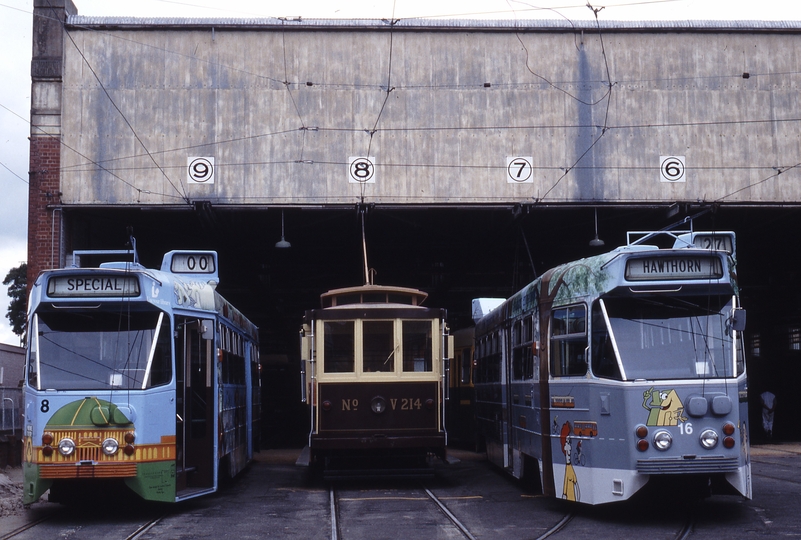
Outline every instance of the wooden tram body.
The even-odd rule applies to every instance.
[[[322,308],[306,312],[301,330],[302,400],[310,405],[311,425],[308,444],[297,464],[320,466],[328,470],[335,468],[388,468],[420,465],[430,453],[445,459],[446,438],[444,411],[446,359],[451,356],[452,342],[447,334],[445,310],[420,306],[427,294],[416,289],[371,285],[329,291],[321,296]]]
[[[23,503],[33,503],[49,488],[51,500],[63,502],[91,499],[125,486],[146,500],[174,502],[217,491],[220,477],[235,476],[249,463],[258,444],[261,394],[257,328],[214,290],[218,282],[217,253],[206,251],[173,251],[165,254],[160,271],[129,262],[103,263],[97,268],[68,268],[43,272],[32,287],[28,325],[29,331],[25,381],[24,482]],[[120,252],[85,252],[81,255],[106,255]]]
[[[491,461],[517,477],[537,477],[546,495],[592,504],[626,500],[652,480],[656,486],[687,487],[678,493],[688,497],[726,491],[752,497],[747,420],[747,384],[742,339],[745,315],[739,305],[733,233],[670,233],[672,246],[664,249],[641,243],[648,235],[608,253],[569,263],[550,270],[476,322],[476,423]]]

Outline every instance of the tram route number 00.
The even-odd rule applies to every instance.
[[[349,157],[349,183],[364,184],[376,182],[375,157],[370,156],[366,157],[354,156],[356,157]]]

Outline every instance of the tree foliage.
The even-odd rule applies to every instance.
[[[27,324],[27,263],[23,263],[19,266],[11,269],[4,279],[3,284],[8,286],[8,295],[11,299],[6,315],[11,324],[12,330],[15,334],[21,336],[25,333]]]

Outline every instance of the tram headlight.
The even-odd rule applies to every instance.
[[[116,454],[119,449],[119,444],[114,438],[108,438],[103,441],[101,446],[103,453],[109,456]]]
[[[672,444],[672,437],[669,432],[664,430],[660,430],[655,433],[653,439],[653,443],[655,447],[659,450],[664,451],[670,448]]]
[[[713,449],[717,445],[718,441],[718,434],[714,430],[710,429],[706,429],[701,433],[700,438],[700,444],[706,449]]]
[[[380,396],[377,396],[372,399],[371,404],[371,408],[374,413],[378,414],[382,414],[386,409],[386,402],[384,398]]]
[[[75,450],[75,444],[73,440],[69,438],[62,438],[58,445],[58,449],[60,453],[64,456],[69,456],[73,454]]]

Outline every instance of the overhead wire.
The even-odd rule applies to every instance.
[[[139,136],[136,130],[133,126],[130,121],[111,96],[103,82],[71,35],[65,24],[64,32],[98,83],[110,103],[118,113],[130,130],[133,136],[168,182],[183,198],[188,204],[189,198],[185,190],[182,191],[177,188],[166,172],[149,151],[143,140]],[[183,187],[182,183],[178,184]]]
[[[607,104],[606,111],[601,133],[592,143],[588,149],[570,166],[566,167],[560,167],[565,173],[550,187],[546,193],[547,196],[570,171],[579,168],[578,164],[586,155],[600,140],[607,131],[611,129],[630,129],[664,127],[689,126],[718,125],[725,124],[732,125],[765,122],[795,122],[800,120],[798,119],[743,120],[694,122],[658,123],[642,124],[644,125],[609,126],[608,123],[611,99],[607,99]],[[388,83],[385,87],[386,95],[381,108],[372,129],[369,132],[371,137],[369,149],[371,147],[373,137],[378,133],[384,131],[414,131],[461,130],[468,131],[482,129],[506,129],[510,130],[527,129],[582,129],[581,125],[551,126],[501,126],[467,127],[460,126],[448,127],[441,127],[429,126],[414,128],[396,128],[379,126],[380,119],[382,115],[391,91],[394,89],[389,83],[391,83],[391,66],[392,46],[390,46],[389,54],[390,56],[390,65],[388,75]],[[164,150],[160,152],[150,152],[139,138],[129,121],[125,117],[113,101],[92,67],[90,65],[89,68],[97,79],[112,104],[120,113],[145,151],[146,155],[150,157],[156,168],[160,170],[165,177],[184,200],[187,201],[186,192],[181,193],[167,176],[166,171],[155,159],[155,154],[164,154],[174,150]],[[301,124],[301,127],[296,129],[302,133],[301,142],[301,157],[300,161],[303,161],[306,135],[307,128],[304,121],[299,107],[293,96],[285,70],[285,75],[283,83],[289,92],[292,101]],[[608,87],[604,95],[597,100],[588,102],[580,101],[590,105],[599,103],[610,96],[613,85],[610,80],[608,60],[602,46],[602,52],[607,72],[607,83]],[[316,127],[315,130],[320,131],[332,130],[357,132],[359,128],[336,128]],[[115,176],[133,188],[138,190],[143,193],[151,193],[147,190],[143,190],[117,176]],[[80,156],[97,166],[102,170],[110,171],[98,163],[86,158],[86,156]],[[226,141],[217,141],[204,145],[197,145],[206,147],[216,145],[225,144]],[[599,30],[599,36],[602,41],[602,36],[596,10],[594,12],[596,21],[596,26]],[[227,69],[237,69],[220,62],[214,64]],[[230,140],[242,140],[266,135],[260,134],[247,137],[232,139]],[[264,78],[273,81],[278,80],[259,74],[252,74],[255,76]],[[552,81],[542,78],[543,82],[551,86],[556,87]],[[398,20],[393,19],[391,23],[390,34]],[[86,58],[76,44],[76,49],[86,62]],[[771,175],[758,183],[764,182],[778,175]],[[722,197],[721,200],[727,198],[745,188]],[[228,166],[243,165],[248,164],[243,162],[234,164],[227,164]],[[538,76],[527,64],[526,68],[536,76]],[[125,38],[121,38],[148,46],[150,45]],[[399,164],[396,166],[414,166],[414,164]],[[754,166],[749,168],[762,169],[766,167]],[[161,48],[165,51],[176,54],[181,54],[165,49]],[[123,170],[140,169],[138,168],[117,169]],[[311,161],[309,162],[318,163],[324,163],[321,161]],[[331,86],[322,83],[318,86]],[[465,167],[465,165],[459,164],[458,167]],[[433,85],[429,88],[435,88],[438,86]],[[595,9],[588,4],[589,9]],[[81,170],[74,167],[73,165],[73,170]],[[62,168],[65,172],[68,168]],[[796,168],[793,166],[786,169]],[[248,72],[245,70],[239,70],[243,72]],[[681,80],[688,80],[686,77]],[[423,165],[429,168],[430,165]],[[624,169],[623,166],[618,169]],[[285,132],[294,130],[286,130]],[[714,169],[721,169],[717,167]]]

